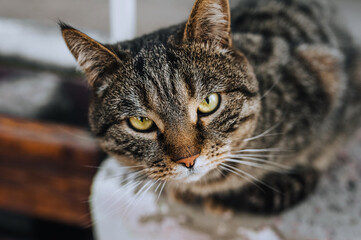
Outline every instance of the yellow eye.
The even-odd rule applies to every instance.
[[[210,114],[214,112],[219,107],[220,103],[220,97],[218,93],[212,93],[203,100],[199,106],[198,109],[199,112],[205,114]]]
[[[129,122],[132,128],[133,128],[138,131],[146,131],[152,128],[154,122],[148,118],[144,117],[131,117],[130,119],[129,117]]]

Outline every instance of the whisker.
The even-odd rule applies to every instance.
[[[215,169],[223,176],[226,177],[226,175],[218,168]]]
[[[258,152],[256,153],[261,152],[287,152],[287,150],[283,150],[278,148],[271,148],[267,149],[246,149],[235,151],[231,151],[235,153],[250,152]]]
[[[108,199],[112,199],[111,197],[115,196],[118,193],[122,190],[127,187],[131,187],[119,196],[118,195],[117,200],[121,199],[130,192],[136,189],[143,181],[138,181],[136,182],[130,182],[125,185],[121,188],[120,188],[112,194],[110,198]],[[114,203],[107,208],[110,208],[114,206],[117,202]],[[106,204],[110,201],[109,200],[105,202]]]
[[[113,193],[112,194],[109,199],[113,199],[111,198],[122,190],[124,190],[124,188],[128,188],[129,186],[129,189],[128,189],[119,196],[118,195],[117,200],[120,199],[122,199],[125,195],[134,190],[144,181],[137,181],[135,182],[130,182],[123,186]],[[105,202],[106,204],[108,203],[106,202]],[[109,206],[112,207],[112,205]]]
[[[105,204],[106,206],[110,200],[111,202],[112,197],[114,196],[122,190],[122,189],[123,188],[126,188],[135,183],[133,182],[128,182],[127,184],[123,185],[122,188],[119,188],[116,191],[112,192],[108,199],[103,202],[101,206],[102,208]],[[87,201],[92,202],[92,200],[90,199]]]
[[[290,157],[290,155],[286,154],[280,154],[258,153],[252,154],[245,153],[247,154],[241,153],[235,153],[233,154],[229,154],[225,156],[239,158],[243,158],[243,157],[247,158],[251,158],[262,159],[272,161],[269,159],[274,159],[272,158],[279,159],[285,159],[286,157]]]
[[[106,218],[109,217],[113,216],[115,213],[115,211],[112,211],[114,206],[118,204],[120,199],[121,199],[126,195],[133,190],[134,190],[144,181],[139,181],[137,182],[131,182],[127,184],[128,189],[118,197],[117,198],[112,204],[108,205],[109,201],[120,191],[124,189],[124,187],[119,189],[111,194],[111,195],[107,200],[102,203],[100,207],[102,208],[106,207],[105,208],[106,213],[102,217],[95,220],[93,218],[92,224],[95,225],[95,224],[100,222]]]
[[[88,165],[84,165],[85,168],[101,169],[100,168],[102,167],[99,166],[94,166]]]
[[[130,208],[131,207],[136,207],[138,203],[139,204],[142,201],[147,193],[159,180],[159,178],[156,182],[150,181],[149,181],[151,184],[137,196],[136,195],[134,201],[130,203],[127,207],[124,212],[124,215]]]
[[[243,141],[247,142],[258,139],[262,137],[276,136],[284,134],[282,133],[273,133],[271,134],[264,134],[253,137],[247,138],[243,140]]]
[[[272,165],[273,167],[277,167],[286,171],[290,171],[291,168],[285,165],[271,161],[254,157],[250,157],[244,156],[246,157],[239,155],[230,155],[229,158],[230,156],[232,160],[242,160],[242,159],[258,162],[260,162],[265,164]],[[244,162],[243,160],[242,162]]]
[[[267,154],[234,154],[237,156],[254,157],[286,157],[287,155],[271,154],[265,153]]]
[[[143,196],[156,184],[159,180],[159,179],[154,182],[152,180],[152,184],[144,191],[143,192],[141,195]],[[139,199],[139,200],[143,199],[143,197]]]
[[[278,127],[281,122],[279,122],[262,133],[256,136],[255,136],[248,138],[244,139],[243,141],[247,142],[250,141],[260,138],[268,134],[277,127]]]
[[[143,185],[139,191],[137,191],[136,195],[133,197],[135,197],[139,196],[146,187],[148,187],[148,185],[149,185],[153,182],[149,181],[147,183]]]
[[[145,167],[145,165],[136,165],[132,166],[124,166],[116,167],[121,169],[128,168],[132,168]]]
[[[160,180],[161,179],[157,179],[153,184],[154,185],[156,185]],[[159,184],[158,183],[158,185],[159,185]]]
[[[154,192],[156,193],[158,189],[162,183],[161,181],[156,188]]]
[[[117,175],[113,175],[107,178],[109,179],[123,177],[123,176],[132,174],[135,175],[135,174],[140,176],[136,176],[133,178],[137,178],[144,174],[146,171],[146,169],[141,169],[143,170],[140,170],[132,172],[125,172],[121,174]],[[132,177],[131,175],[130,177]]]
[[[270,186],[257,178],[250,174],[242,170],[226,164],[222,163],[220,164],[224,166],[225,166],[225,165],[230,168],[235,170],[236,171],[240,172],[240,173],[244,174],[249,177],[258,182],[279,193],[281,193],[278,190]]]
[[[235,171],[229,168],[230,167],[232,166],[230,166],[225,164],[225,165],[219,167],[234,174],[246,180],[257,187],[258,188],[263,191],[264,191],[259,185],[250,178],[246,176],[242,175],[241,174],[241,173]]]
[[[268,95],[279,82],[280,80],[280,78],[278,78],[268,90],[262,95],[260,99],[262,100],[262,99]]]
[[[165,180],[161,188],[157,198],[156,201],[157,203],[158,201],[165,186],[166,182]]]
[[[127,211],[133,203],[137,201],[139,196],[141,195],[144,190],[145,189],[150,185],[152,185],[152,181],[149,181],[143,185],[137,192],[134,196],[135,197],[130,198],[127,202],[124,209],[123,210],[123,211],[124,216],[127,212]]]
[[[146,167],[143,165],[136,165],[132,166],[122,166],[116,167],[119,169],[127,169],[131,168]],[[84,165],[84,167],[88,168],[92,168],[99,169],[103,167],[99,166],[94,166],[88,165]]]
[[[272,166],[268,166],[263,164],[254,163],[254,162],[238,160],[234,159],[226,159],[227,163],[228,162],[236,163],[244,165],[261,169],[269,171],[277,172],[281,172],[280,173],[282,172],[278,169]]]
[[[90,143],[94,143],[94,139],[90,137],[90,134],[89,137],[82,135],[74,133],[73,131],[69,129],[59,128],[57,129],[65,133],[73,136],[83,140]]]

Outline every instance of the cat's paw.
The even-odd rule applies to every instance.
[[[254,213],[271,214],[277,214],[287,209],[296,205],[306,198],[309,194],[313,192],[318,182],[319,174],[316,170],[310,167],[300,166],[295,168],[290,173],[271,173],[265,176],[261,181],[268,185],[256,187],[250,185],[241,191],[242,199],[239,206],[240,210]]]
[[[319,173],[311,167],[295,167],[291,172],[285,173],[269,173],[262,179],[263,185],[257,182],[257,186],[251,183],[238,191],[234,191],[222,194],[214,194],[203,200],[207,209],[214,213],[230,212],[231,209],[237,212],[244,212],[260,214],[277,214],[297,204],[307,197],[315,188],[318,181]]]

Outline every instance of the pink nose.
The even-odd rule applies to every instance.
[[[196,158],[199,157],[199,154],[186,158],[182,159],[177,161],[176,163],[183,164],[188,168],[192,168],[194,165]]]

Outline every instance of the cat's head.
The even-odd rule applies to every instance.
[[[127,49],[118,49],[118,45],[103,45],[77,30],[61,24],[63,36],[70,50],[85,73],[90,85],[94,92],[90,106],[89,120],[92,130],[99,140],[101,147],[108,153],[127,165],[141,167],[150,178],[171,181],[191,182],[199,180],[216,169],[232,151],[242,148],[245,138],[251,136],[256,125],[260,109],[260,101],[257,82],[253,71],[246,58],[239,51],[233,49],[230,28],[230,14],[228,0],[197,0],[187,23],[181,27],[181,33],[173,34],[165,41],[158,41],[151,37],[145,38],[138,42],[137,53]]]

